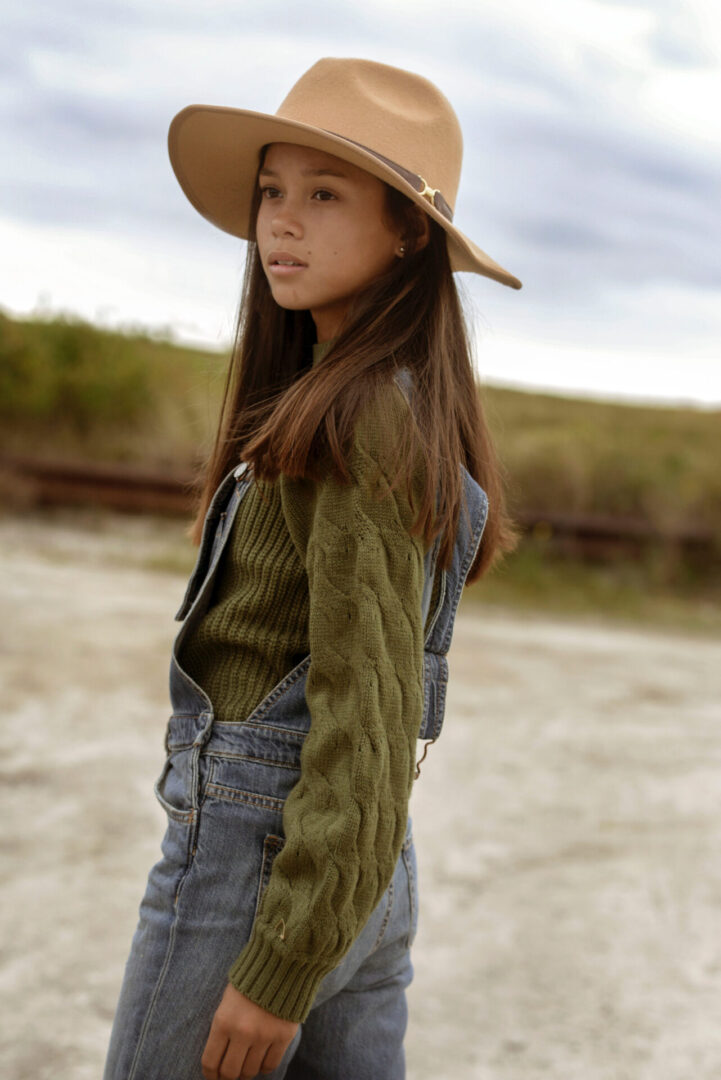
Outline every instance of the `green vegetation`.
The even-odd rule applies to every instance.
[[[711,529],[721,536],[721,471],[718,466],[721,412],[669,407],[644,407],[490,388],[486,392],[488,418],[510,477],[515,507],[639,517],[649,521],[665,532],[691,525]]]
[[[143,363],[132,339],[118,335],[106,334],[89,324],[65,319],[42,322],[17,323],[0,314],[0,412],[5,422],[54,424],[61,416],[69,428],[84,434],[97,427],[128,422],[132,424],[143,417],[148,405],[148,369]]]
[[[642,407],[487,387],[483,390],[486,414],[508,474],[511,509],[629,516],[649,521],[664,534],[696,527],[717,537],[714,557],[699,565],[669,546],[649,551],[642,559],[589,564],[560,554],[541,535],[527,538],[515,553],[468,592],[490,602],[579,613],[604,611],[627,617],[708,627],[721,625],[721,471],[718,466],[719,412],[680,408]],[[217,418],[228,355],[186,348],[144,333],[114,333],[68,317],[19,321],[0,314],[0,414],[3,450],[22,454],[133,463],[185,473],[208,448]]]
[[[13,320],[0,312],[0,413],[3,451],[84,460],[124,462],[171,467],[180,474],[201,456],[213,430],[224,379],[226,358],[213,352],[184,348],[141,332],[123,334],[102,329],[74,317]]]

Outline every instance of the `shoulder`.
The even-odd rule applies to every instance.
[[[373,396],[360,408],[356,418],[352,448],[352,455],[356,466],[365,465],[367,469],[373,462],[384,471],[397,465],[399,447],[415,427],[413,412],[406,392],[393,379],[376,390]]]
[[[349,481],[340,480],[331,468],[320,479],[302,478],[292,479],[281,473],[279,479],[281,500],[287,525],[299,553],[305,555],[311,535],[329,530],[338,536],[348,531],[363,531],[372,521],[374,530],[391,534],[400,542],[410,530],[423,494],[426,473],[424,454],[416,448],[408,483],[407,469],[398,473],[403,443],[414,423],[408,399],[394,381],[383,386],[361,406],[356,416],[351,443],[346,459]]]

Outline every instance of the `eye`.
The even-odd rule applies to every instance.
[[[261,187],[261,199],[270,199],[278,197],[280,193],[278,189],[270,185]]]
[[[329,201],[334,199],[337,197],[332,193],[325,189],[319,189],[314,192],[312,197],[320,201]]]

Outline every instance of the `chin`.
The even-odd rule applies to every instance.
[[[278,306],[285,310],[292,311],[298,311],[309,310],[308,305],[305,303],[298,301],[284,301],[274,296],[273,298]]]

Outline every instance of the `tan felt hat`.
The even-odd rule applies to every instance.
[[[452,270],[475,272],[519,290],[523,283],[502,267],[453,225],[453,214],[461,168],[463,145],[460,124],[447,98],[427,78],[387,65],[363,59],[323,58],[313,65],[294,85],[274,115],[221,106],[188,105],[171,120],[168,136],[169,157],[178,182],[194,207],[214,225],[234,235],[247,239],[251,203],[262,146],[274,142],[287,142],[323,150],[360,167],[398,189],[425,210],[447,233]]]

